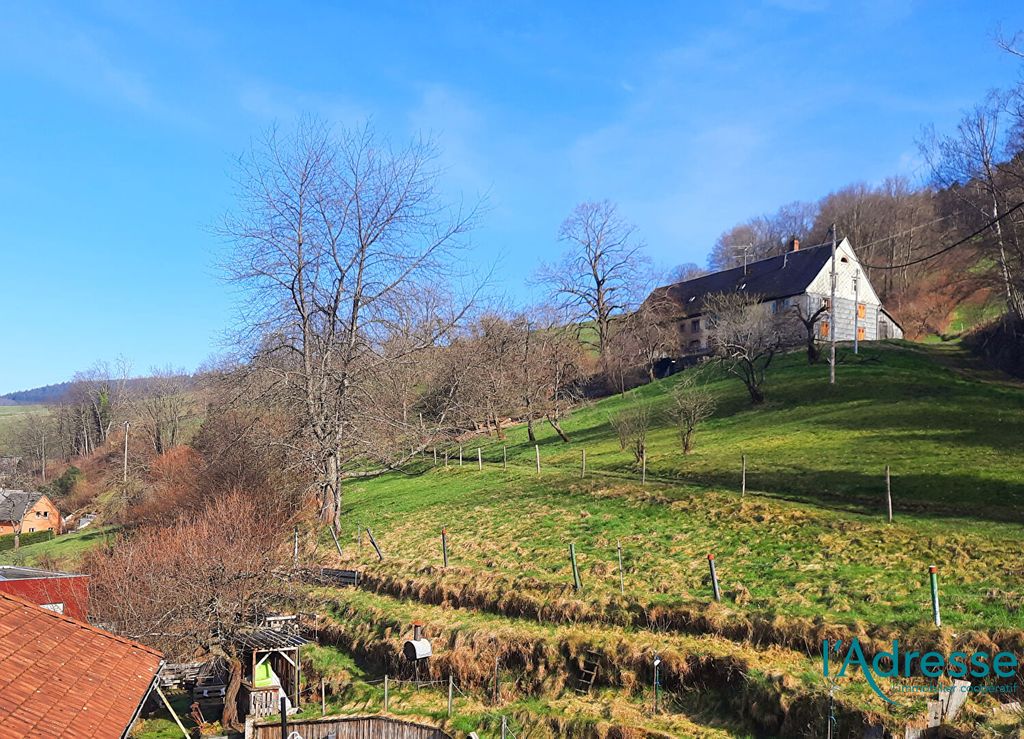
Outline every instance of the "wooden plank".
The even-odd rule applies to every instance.
[[[289,721],[289,730],[297,732],[305,739],[326,739],[331,735],[339,739],[452,739],[451,735],[435,727],[384,717],[331,717],[294,721]],[[253,729],[253,739],[280,739],[280,725],[275,722],[255,725]]]

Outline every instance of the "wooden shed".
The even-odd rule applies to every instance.
[[[235,639],[243,666],[242,682],[238,697],[239,701],[239,716],[260,718],[280,713],[280,697],[287,698],[289,709],[298,708],[300,700],[301,647],[310,641],[297,634],[269,628],[240,633]]]

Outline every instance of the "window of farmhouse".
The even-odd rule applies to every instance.
[[[864,340],[865,338],[865,328],[863,327],[858,327],[857,332],[857,339],[860,340]]]
[[[691,322],[691,331],[696,332],[700,330],[700,319],[696,319]]]
[[[857,312],[858,318],[865,318],[866,312],[866,304],[858,304],[857,308]]]

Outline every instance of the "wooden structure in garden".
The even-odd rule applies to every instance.
[[[245,717],[260,718],[280,714],[280,697],[287,697],[291,708],[298,708],[300,700],[301,647],[310,641],[295,633],[269,628],[240,633],[235,639],[243,667],[243,677],[238,696],[239,704],[239,715]]]

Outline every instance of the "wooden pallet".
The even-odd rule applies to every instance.
[[[588,649],[585,653],[584,664],[575,689],[578,694],[584,695],[589,693],[593,686],[597,673],[599,664],[600,656],[597,652]]]

